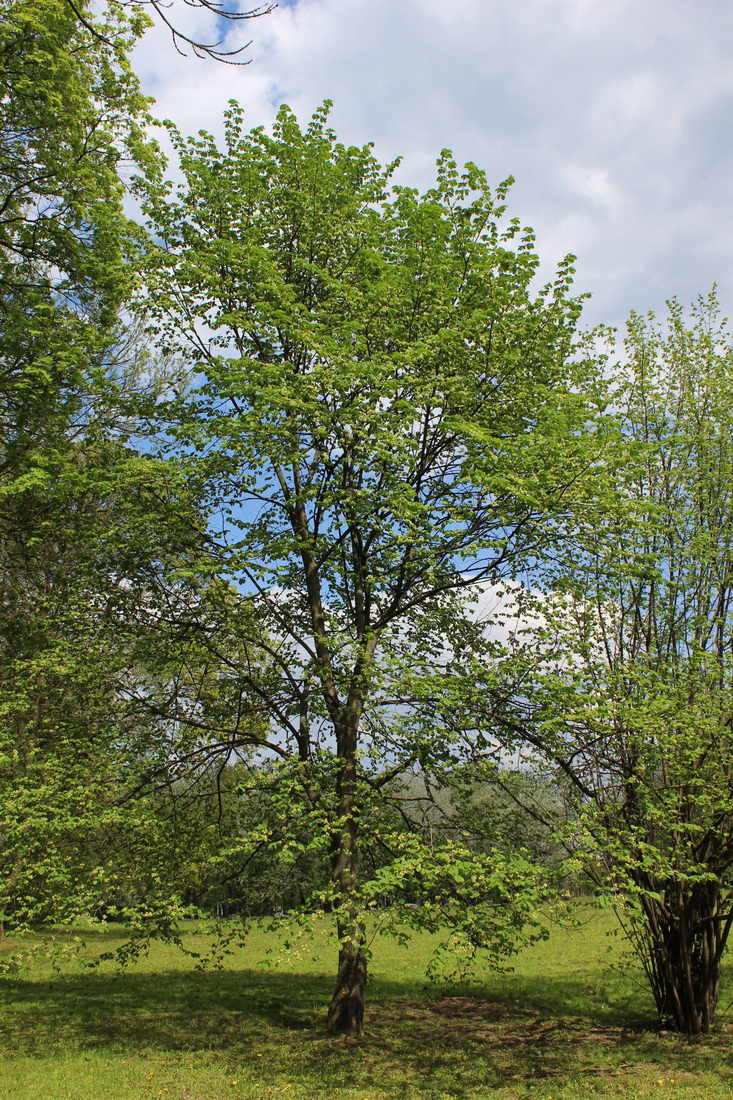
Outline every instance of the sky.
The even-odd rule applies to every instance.
[[[168,14],[199,39],[214,40],[224,31],[229,48],[251,40],[248,65],[239,67],[178,55],[162,26],[149,31],[132,58],[146,92],[156,98],[158,117],[172,119],[185,135],[203,129],[218,135],[227,101],[237,99],[252,126],[272,124],[278,106],[286,102],[304,122],[325,99],[333,100],[332,124],[342,142],[361,145],[371,140],[381,162],[403,157],[398,182],[425,189],[433,184],[435,159],[443,148],[451,149],[460,163],[470,160],[485,170],[492,186],[513,175],[507,213],[534,228],[546,277],[567,252],[577,255],[576,291],[591,293],[584,321],[621,326],[631,310],[663,312],[665,300],[673,296],[686,304],[716,284],[723,312],[733,317],[733,6],[728,0],[290,0],[262,18],[226,25],[175,0]]]

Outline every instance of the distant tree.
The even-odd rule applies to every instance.
[[[625,458],[619,468],[617,504],[600,514],[590,509],[571,558],[545,574],[552,594],[542,599],[527,594],[524,608],[534,616],[507,667],[516,678],[513,692],[491,693],[495,719],[554,765],[574,803],[573,838],[579,852],[585,851],[623,900],[621,914],[645,968],[661,1020],[690,1035],[710,1031],[720,988],[722,955],[733,923],[733,726],[733,341],[713,296],[697,303],[688,317],[676,302],[670,303],[666,328],[650,316],[630,318],[624,363],[616,370],[613,402],[618,414]]]
[[[410,875],[436,900],[429,919],[462,921],[475,942],[508,944],[539,894],[522,858],[482,859],[460,842],[434,851],[414,837],[372,881],[363,880],[359,854],[369,808],[393,775],[445,751],[445,733],[435,725],[427,682],[449,646],[459,655],[463,636],[474,630],[467,595],[480,583],[512,574],[541,552],[559,529],[590,461],[584,429],[591,411],[581,388],[590,368],[578,354],[574,332],[580,303],[569,296],[571,261],[564,261],[553,284],[532,294],[538,263],[531,234],[513,221],[502,223],[506,183],[492,196],[483,173],[471,164],[461,174],[448,153],[441,155],[436,186],[424,194],[408,188],[388,189],[391,169],[379,167],[368,148],[345,148],[327,127],[325,107],[303,132],[287,108],[281,110],[271,137],[262,128],[245,134],[239,107],[226,115],[226,147],[222,152],[206,133],[186,142],[172,130],[186,183],[175,198],[163,185],[142,187],[155,241],[150,248],[147,277],[164,348],[187,355],[193,369],[192,389],[168,406],[167,440],[209,516],[219,571],[235,585],[219,629],[201,635],[260,703],[269,725],[267,736],[251,740],[259,753],[273,754],[290,785],[288,814],[310,813],[331,856],[330,902],[335,908],[340,946],[337,983],[327,1020],[332,1031],[361,1032],[367,967],[363,908],[371,895],[393,891]],[[227,631],[239,632],[246,661],[231,659]],[[270,642],[250,633],[256,621]],[[499,889],[505,906],[490,904]]]

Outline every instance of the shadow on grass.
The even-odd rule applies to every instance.
[[[648,1030],[654,1022],[637,1014],[633,1020],[567,1012],[567,1006],[583,1004],[583,983],[570,977],[548,981],[544,988],[536,982],[514,982],[509,989],[423,989],[415,983],[377,979],[372,983],[366,1033],[359,1042],[327,1037],[323,1029],[325,1007],[332,991],[332,977],[245,970],[65,975],[41,982],[10,978],[0,981],[4,1048],[31,1057],[83,1051],[143,1056],[153,1053],[207,1054],[227,1065],[256,1067],[253,1072],[310,1077],[326,1090],[344,1084],[384,1087],[389,1081],[390,1097],[412,1096],[417,1082],[426,1096],[443,1089],[458,1099],[476,1095],[477,1080],[490,1089],[514,1080],[525,1083],[562,1077],[627,1076],[631,1067],[673,1057],[678,1072],[700,1068],[700,1051],[677,1037],[660,1038]]]
[[[247,1053],[265,1035],[277,1030],[301,1031],[317,1029],[320,1006],[330,992],[330,984],[318,978],[256,971],[235,971],[175,972],[65,975],[41,982],[12,978],[0,980],[0,1000],[4,1007],[3,1032],[16,1031],[12,1037],[14,1049],[21,1054],[47,1053],[49,1044],[61,1047],[124,1047],[127,1051],[164,1050],[224,1050],[241,1055]]]

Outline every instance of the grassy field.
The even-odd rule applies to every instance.
[[[697,1099],[733,1097],[733,1024],[723,1012],[715,1034],[695,1044],[654,1029],[653,1009],[638,972],[611,970],[609,963],[620,958],[621,943],[607,934],[614,928],[612,914],[581,904],[576,910],[579,927],[554,927],[551,938],[518,957],[514,972],[469,985],[431,985],[424,980],[424,965],[433,945],[428,935],[418,938],[409,952],[387,939],[374,942],[365,1037],[358,1042],[327,1037],[323,1031],[324,1008],[332,990],[335,956],[325,934],[313,934],[301,955],[263,966],[274,937],[257,931],[220,971],[194,972],[191,961],[172,948],[160,946],[121,974],[108,964],[89,972],[70,962],[57,974],[44,962],[0,980],[0,1025],[3,1055],[0,1065],[0,1100],[230,1100],[283,1097],[288,1100],[473,1100],[484,1097],[586,1100],[590,1096],[639,1098],[672,1096]],[[112,929],[89,937],[91,951],[114,944],[116,933]],[[728,972],[721,1009],[733,993],[733,973]],[[190,930],[186,942],[196,947],[197,931]]]

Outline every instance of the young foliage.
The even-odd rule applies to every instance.
[[[504,218],[508,181],[492,194],[484,174],[471,164],[461,173],[447,151],[439,157],[436,185],[425,193],[389,184],[392,167],[380,167],[369,148],[345,147],[328,127],[326,104],[304,130],[284,106],[272,131],[245,131],[241,110],[234,104],[226,114],[226,145],[222,151],[207,133],[186,141],[171,128],[185,181],[175,194],[162,182],[139,186],[157,242],[149,250],[147,277],[164,348],[189,357],[192,386],[167,408],[167,450],[176,455],[209,518],[219,571],[233,582],[225,620],[242,640],[229,670],[258,699],[270,727],[255,747],[296,761],[303,778],[304,808],[322,819],[330,850],[331,892],[340,939],[339,977],[328,1020],[332,1030],[360,1031],[366,967],[358,854],[366,791],[377,791],[410,763],[441,758],[448,736],[431,724],[433,671],[473,623],[467,594],[481,583],[518,572],[560,532],[592,459],[586,429],[592,409],[584,389],[592,371],[577,353],[574,332],[580,306],[570,295],[571,260],[561,263],[555,283],[533,292],[538,262],[531,232]],[[202,620],[202,635],[221,657],[231,654],[223,625],[219,635]],[[316,772],[331,778],[325,790],[309,778]],[[256,638],[247,627],[253,613],[261,630]]]
[[[7,495],[47,483],[62,469],[66,449],[89,428],[91,409],[109,393],[108,376],[119,353],[118,312],[133,282],[129,248],[136,232],[123,214],[121,172],[133,157],[143,166],[150,150],[143,140],[142,127],[147,104],[124,56],[139,28],[110,14],[119,33],[116,46],[106,47],[84,29],[65,0],[30,0],[6,6],[0,18],[0,407],[0,434],[4,443],[0,471],[0,508]]]
[[[68,455],[63,477],[9,496],[3,511],[16,538],[4,538],[0,547],[0,787],[0,910],[15,932],[30,925],[66,922],[103,913],[160,919],[177,909],[199,863],[211,855],[213,837],[206,844],[177,805],[178,795],[166,765],[167,730],[149,711],[142,715],[121,689],[130,679],[153,675],[143,662],[150,647],[134,636],[135,613],[158,617],[156,593],[180,561],[197,516],[176,486],[173,472],[116,445],[87,442],[76,447],[74,471]]]
[[[650,317],[631,317],[626,344],[627,361],[616,369],[614,399],[627,460],[621,471],[617,506],[589,516],[573,558],[548,578],[555,586],[551,596],[534,602],[535,621],[509,665],[514,681],[514,714],[499,706],[500,719],[553,762],[573,796],[577,813],[571,842],[588,851],[626,901],[623,916],[646,969],[660,1017],[688,1035],[710,1030],[719,994],[721,956],[733,921],[730,869],[733,862],[733,805],[731,716],[733,699],[733,619],[731,597],[733,577],[733,344],[713,294],[686,315],[676,302],[670,303],[666,327]]]
[[[193,843],[169,787],[151,785],[148,777],[164,773],[165,729],[153,714],[140,715],[120,690],[121,682],[151,674],[132,629],[135,619],[157,614],[156,593],[201,534],[199,518],[177,487],[172,468],[141,457],[124,446],[137,427],[140,406],[159,395],[161,384],[142,350],[139,325],[119,321],[135,278],[134,249],[141,232],[123,213],[124,178],[133,162],[146,171],[154,149],[144,138],[147,105],[125,55],[146,21],[125,15],[124,6],[110,4],[92,32],[80,15],[88,9],[58,0],[6,4],[0,17],[0,541],[0,785],[0,911],[14,929],[108,911],[167,922],[194,871],[202,845]]]

